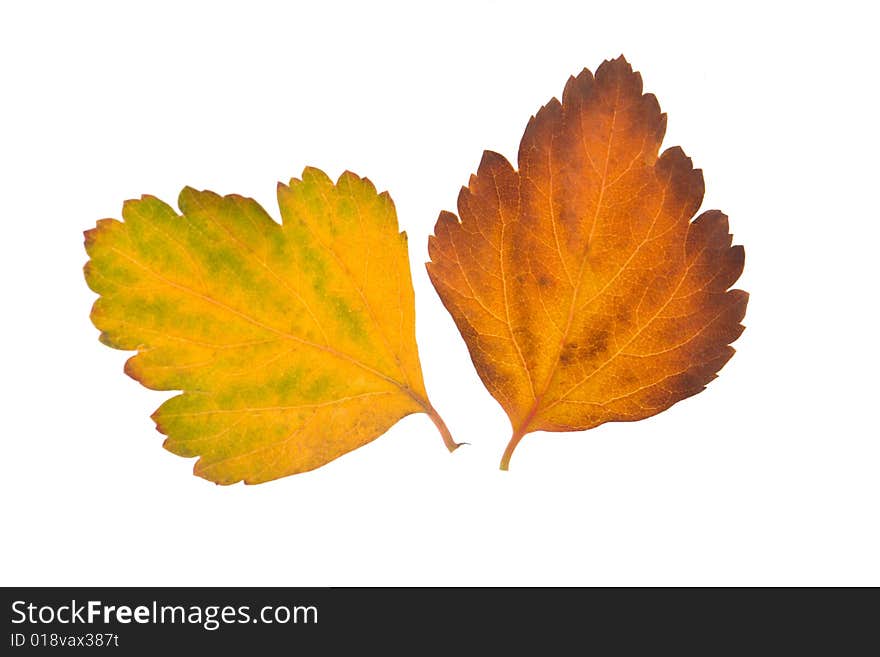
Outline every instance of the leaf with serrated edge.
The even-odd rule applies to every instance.
[[[744,248],[731,245],[726,215],[710,209],[692,221],[704,194],[703,177],[680,148],[670,148],[657,157],[667,122],[653,94],[642,94],[642,79],[622,57],[602,63],[594,77],[588,69],[567,82],[561,103],[554,98],[529,121],[520,145],[517,172],[502,155],[486,151],[478,170],[458,197],[459,217],[443,211],[429,241],[428,274],[463,337],[482,382],[508,414],[514,432],[500,464],[506,470],[514,449],[524,435],[536,431],[573,431],[589,429],[606,422],[643,420],[702,390],[734,353],[730,344],[741,334],[748,294],[728,288],[738,279],[744,264]]]
[[[435,422],[450,450],[457,447],[426,395],[415,339],[414,299],[405,233],[398,231],[395,207],[387,193],[378,194],[370,181],[346,171],[335,185],[321,170],[306,168],[301,179],[277,186],[283,224],[278,224],[252,199],[184,188],[179,197],[180,213],[150,195],[124,203],[121,221],[106,218],[86,233],[86,281],[99,296],[90,315],[104,343],[115,348],[139,352],[127,361],[124,371],[150,389],[184,391],[162,404],[153,417],[169,451],[185,457],[199,456],[194,473],[219,484],[258,483],[313,469],[377,438],[404,416],[423,411]]]

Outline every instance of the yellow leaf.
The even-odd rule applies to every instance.
[[[313,469],[377,438],[404,416],[423,411],[433,419],[450,451],[457,446],[426,396],[415,339],[414,299],[405,233],[399,232],[394,205],[387,193],[377,194],[371,182],[346,171],[335,184],[321,171],[308,167],[300,179],[277,187],[283,225],[279,225],[252,199],[184,188],[179,197],[180,215],[165,203],[149,195],[123,204],[123,221],[105,219],[84,234],[90,260],[84,268],[88,285],[100,295],[90,315],[105,345],[139,352],[126,362],[125,372],[151,389],[184,391],[166,402],[152,415],[168,449],[182,456],[200,456],[193,472],[216,483],[258,483]]]

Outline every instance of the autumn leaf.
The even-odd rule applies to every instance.
[[[594,77],[587,69],[567,82],[561,104],[555,97],[529,121],[519,148],[517,172],[501,154],[485,151],[478,172],[458,196],[459,219],[449,212],[441,213],[429,243],[431,280],[463,337],[482,382],[508,414],[514,431],[500,464],[504,470],[522,436],[535,431],[572,431],[590,429],[608,421],[635,421],[652,416],[701,391],[735,352],[729,345],[741,334],[748,294],[728,289],[743,271],[744,249],[731,244],[726,215],[712,209],[691,220],[701,205],[704,191],[703,175],[679,147],[669,148],[657,157],[667,122],[653,94],[642,94],[642,79],[622,57],[602,63]]]
[[[307,167],[301,179],[277,187],[283,225],[279,225],[252,199],[184,188],[179,197],[180,213],[150,195],[124,203],[121,221],[106,218],[84,234],[90,260],[84,268],[88,285],[100,295],[90,315],[105,345],[139,352],[128,360],[124,371],[150,389],[184,391],[162,404],[153,417],[169,451],[186,457],[199,456],[193,472],[216,483],[258,483],[316,468],[378,437],[405,415],[424,411],[435,422],[449,450],[457,447],[426,395],[415,339],[413,293],[405,233],[399,232],[394,205],[387,193],[377,194],[371,182],[346,171],[335,184],[321,171]]]

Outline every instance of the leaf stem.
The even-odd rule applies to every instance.
[[[500,469],[504,471],[509,470],[509,463],[513,453],[520,441],[526,433],[526,423],[524,423],[522,427],[514,432],[503,454],[500,465]]]
[[[427,398],[417,394],[407,387],[402,388],[423,408],[425,413],[428,415],[439,431],[448,450],[452,452],[462,444],[468,444],[455,442],[448,428],[443,420]]]
[[[439,431],[448,450],[452,452],[462,444],[455,442],[448,428],[443,420],[431,404],[425,399],[425,411],[434,423]]]

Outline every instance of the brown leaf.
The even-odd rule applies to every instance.
[[[442,212],[429,243],[429,276],[464,338],[481,380],[508,414],[514,431],[500,466],[504,469],[522,436],[533,431],[571,431],[589,429],[605,422],[643,420],[702,390],[735,352],[729,345],[740,336],[748,295],[740,290],[728,290],[743,271],[744,248],[732,245],[725,214],[712,209],[691,220],[702,203],[704,178],[678,146],[657,155],[667,124],[654,95],[642,93],[642,79],[622,57],[602,64],[594,76],[586,69],[566,84],[561,103],[554,98],[529,121],[519,149],[519,172],[499,153],[485,152],[478,171],[458,197],[459,216]]]

